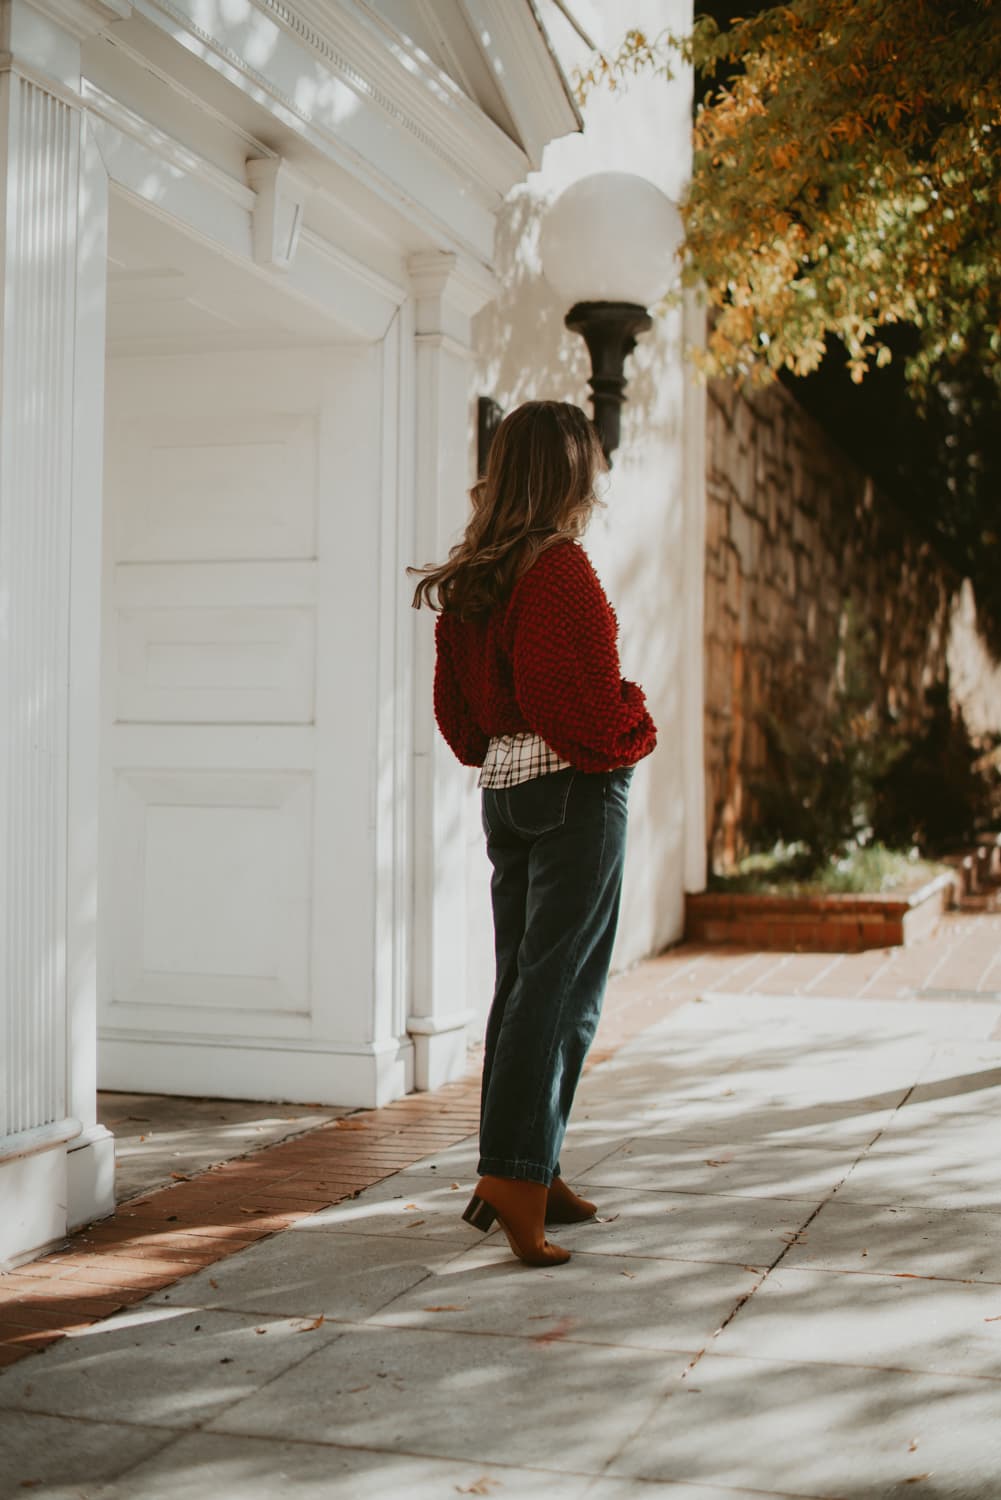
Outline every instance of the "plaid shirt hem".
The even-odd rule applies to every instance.
[[[508,788],[568,767],[570,763],[564,760],[539,736],[529,731],[516,734],[493,737],[489,743],[478,781],[479,788],[498,790]]]

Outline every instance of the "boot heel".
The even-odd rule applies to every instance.
[[[477,1195],[474,1194],[462,1216],[463,1220],[469,1223],[479,1231],[484,1232],[489,1230],[497,1218],[496,1210],[488,1203]]]

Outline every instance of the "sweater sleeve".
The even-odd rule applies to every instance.
[[[479,766],[483,764],[489,742],[489,738],[475,721],[456,674],[449,646],[447,629],[444,616],[439,615],[436,625],[436,653],[433,700],[436,720],[443,736],[457,757],[464,765]]]
[[[621,677],[616,640],[616,619],[585,552],[574,544],[557,547],[526,575],[517,597],[512,658],[516,699],[527,724],[563,758],[583,771],[597,772],[633,764],[654,750],[657,730],[647,710],[641,687]]]

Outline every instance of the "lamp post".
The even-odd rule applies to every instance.
[[[552,203],[544,218],[541,235],[542,269],[547,280],[571,305],[564,324],[585,339],[593,366],[590,381],[594,419],[608,462],[620,441],[621,409],[625,399],[624,361],[634,348],[638,335],[653,326],[647,308],[666,292],[676,272],[675,254],[684,234],[678,207],[649,180],[630,173],[612,172],[591,175],[575,182]]]

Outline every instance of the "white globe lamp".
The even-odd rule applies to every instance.
[[[677,273],[676,252],[683,239],[683,226],[677,206],[649,180],[630,173],[607,172],[580,179],[563,192],[548,208],[541,230],[542,269],[547,280],[570,306],[565,325],[585,338],[592,361],[591,391],[594,417],[608,461],[620,442],[621,407],[625,398],[624,361],[635,346],[637,336],[652,325],[647,309],[669,289]]]

